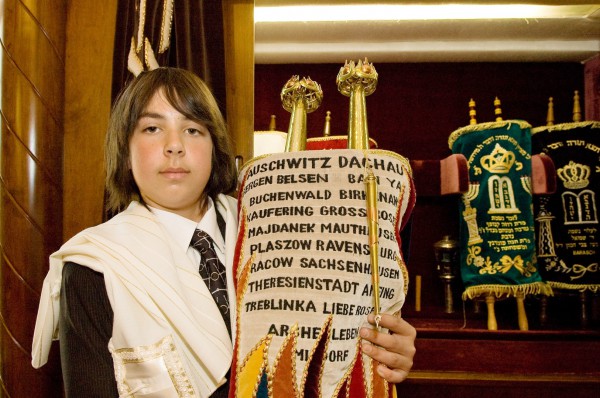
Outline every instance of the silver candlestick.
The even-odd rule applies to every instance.
[[[456,276],[458,269],[458,242],[454,240],[448,235],[445,235],[442,240],[440,240],[434,243],[434,250],[438,275],[444,283],[444,291],[445,313],[454,313],[453,299],[452,281]]]

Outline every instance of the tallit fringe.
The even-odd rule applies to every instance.
[[[534,282],[534,283],[518,285],[481,285],[469,287],[463,292],[462,297],[464,301],[468,299],[474,299],[483,296],[493,295],[497,298],[506,297],[516,297],[517,293],[522,293],[525,295],[543,295],[552,296],[553,294],[552,287],[548,284],[544,282]]]

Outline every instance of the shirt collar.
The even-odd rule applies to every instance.
[[[191,220],[171,212],[154,208],[149,206],[159,223],[166,229],[168,234],[174,239],[177,244],[185,253],[188,249],[193,235],[196,229],[200,229],[207,233],[213,240],[216,249],[224,254],[224,241],[218,226],[216,214],[216,207],[212,199],[208,197],[208,208],[202,219],[197,223]]]

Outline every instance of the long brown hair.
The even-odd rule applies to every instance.
[[[162,88],[169,104],[189,119],[203,123],[209,131],[213,142],[212,167],[211,176],[204,191],[205,195],[214,199],[218,194],[232,192],[236,186],[236,169],[226,124],[216,101],[207,85],[197,76],[191,72],[179,68],[163,67],[150,71],[142,72],[119,95],[112,109],[105,144],[107,211],[113,214],[123,210],[133,200],[143,201],[129,165],[129,144],[131,136],[140,116],[155,93]]]

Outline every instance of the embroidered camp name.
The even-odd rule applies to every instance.
[[[309,169],[313,170],[318,169],[327,171],[333,167],[344,169],[350,168],[355,169],[364,170],[366,166],[366,158],[350,157],[339,157],[335,160],[330,157],[306,157],[278,159],[254,165],[248,170],[247,178],[252,181],[247,182],[243,188],[242,193],[246,193],[254,188],[265,185],[280,184],[311,183],[324,183],[328,182],[329,174],[325,173],[320,173],[268,174],[271,172],[294,169]],[[398,162],[392,162],[381,159],[373,159],[370,164],[374,170],[381,170],[394,173],[395,175],[404,176],[404,170]],[[351,175],[347,178],[352,182],[362,182],[363,178],[363,173],[358,175]],[[401,181],[393,179],[388,182],[398,185]],[[258,178],[252,178],[258,175]]]
[[[365,169],[367,161],[365,157],[350,156],[348,157],[341,156],[334,159],[331,157],[319,157],[300,157],[276,159],[255,165],[250,168],[247,175],[249,178],[254,176],[258,173],[264,173],[270,171],[276,171],[288,169],[332,169],[332,164],[337,163],[339,168],[354,168]],[[379,158],[371,158],[370,163],[375,170],[381,170],[392,171],[399,175],[403,175],[404,171],[398,162],[392,162]]]
[[[280,224],[269,224],[264,227],[258,226],[250,229],[248,233],[248,237],[285,232],[290,233],[313,233],[318,231],[326,233],[347,233],[367,235],[369,231],[365,225],[355,224],[329,223],[317,225],[316,223],[282,223]]]
[[[264,300],[250,301],[245,303],[245,312],[266,310],[275,311],[311,312],[318,312],[315,302],[311,300],[283,299],[268,299]],[[368,315],[373,309],[373,307],[345,303],[333,302],[326,302],[322,304],[322,314],[345,315],[351,316],[354,315]]]
[[[279,202],[299,200],[320,200],[329,199],[333,196],[330,190],[319,190],[315,191],[311,190],[296,190],[298,191],[280,192],[270,192],[250,198],[249,202],[250,206],[258,205],[264,202]]]
[[[278,288],[310,289],[323,290],[330,290],[328,286],[333,286],[334,290],[341,291],[336,288],[337,284],[343,284],[338,279],[331,283],[335,279],[306,277],[281,276],[279,277],[268,277],[249,282],[248,286],[251,292],[267,289]],[[369,275],[371,275],[371,264],[341,259],[321,259],[302,257],[299,260],[299,267],[307,269],[312,269],[332,271],[339,271]],[[267,270],[290,267],[294,264],[294,257],[281,257],[279,258],[269,259],[252,264],[251,271],[254,273]],[[387,268],[380,268],[379,273],[380,277],[391,278],[397,279],[401,276],[399,269]],[[343,291],[347,293],[348,289]]]

